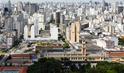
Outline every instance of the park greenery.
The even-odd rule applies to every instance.
[[[66,48],[70,48],[69,44],[66,42],[64,42],[63,46],[64,50]]]
[[[36,62],[32,65],[29,67],[28,73],[124,73],[124,65],[119,63],[103,62],[96,63],[98,64],[95,66],[91,66],[90,62],[89,64],[88,62],[83,64],[84,65],[80,64],[76,64],[71,61],[67,60],[57,60],[53,58],[43,58],[41,59],[37,62]]]
[[[124,46],[124,39],[122,38],[118,38],[118,45]]]
[[[62,40],[64,42],[63,47],[63,49],[70,48],[70,45],[69,44],[62,35],[59,35],[59,40]]]

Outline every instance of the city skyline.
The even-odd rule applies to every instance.
[[[79,1],[80,3],[80,1],[84,2],[93,1],[99,1],[100,2],[104,0],[83,0],[84,1],[80,0],[67,0],[69,1],[65,0],[15,0],[17,1],[13,0],[10,0],[12,3],[15,3],[19,1],[26,2],[35,2],[36,3],[48,1],[60,2],[64,2],[62,1],[67,2],[72,2],[73,1],[74,2]],[[105,0],[107,2],[111,2],[122,1],[124,4],[124,1],[122,0]],[[9,1],[9,0],[1,0],[0,3],[5,3]]]
[[[0,0],[0,73],[124,73],[124,16],[124,0]]]

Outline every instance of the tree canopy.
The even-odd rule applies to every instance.
[[[94,66],[92,66],[92,68],[90,63],[82,64],[84,65],[80,64],[76,64],[71,61],[67,60],[68,59],[64,60],[64,59],[60,61],[61,60],[57,60],[52,58],[43,58],[41,59],[37,62],[36,62],[32,65],[29,67],[28,73],[124,73],[124,65],[119,63],[116,63],[102,62],[96,64],[98,65]]]

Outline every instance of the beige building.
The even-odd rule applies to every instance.
[[[69,49],[64,51],[64,50],[57,49],[51,50],[53,51],[47,50],[47,52],[48,53],[44,54],[44,57],[50,58],[54,58],[58,59],[67,58],[71,61],[82,61],[86,60],[86,49],[82,47],[85,47],[81,45],[80,48],[81,49],[75,50],[69,50]],[[59,51],[58,52],[58,50],[59,50]]]
[[[67,40],[71,43],[78,43],[79,42],[80,30],[80,22],[79,21],[75,21],[72,23],[71,24],[69,28],[67,26],[66,32],[66,36]]]

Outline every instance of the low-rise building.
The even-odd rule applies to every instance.
[[[0,73],[27,73],[28,67],[22,67],[10,66],[3,66],[5,67],[0,67]]]
[[[16,35],[16,31],[8,31],[10,30],[7,31],[3,30],[0,34],[0,49],[8,49],[12,47],[17,39],[16,40],[17,33]]]
[[[55,50],[49,50],[45,51],[48,52],[44,54],[44,57],[50,58],[54,58],[58,59],[67,58],[71,61],[84,61],[85,59],[85,52],[84,54],[85,50],[81,51],[82,50],[77,50],[73,51],[69,50],[61,50],[63,49],[59,50],[61,49],[57,49]]]
[[[107,51],[104,53],[106,53],[105,57],[106,56],[105,60],[115,62],[124,62],[124,51]]]
[[[31,54],[11,54],[10,57],[9,61],[8,59],[7,62],[12,64],[14,66],[21,66],[19,65],[27,66],[31,65],[33,62],[32,56],[34,55]]]

